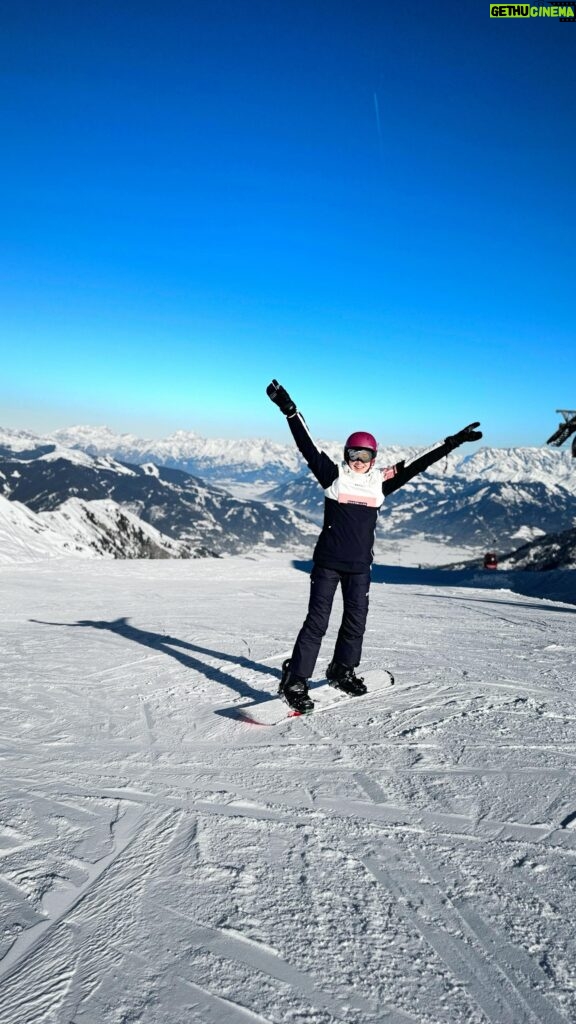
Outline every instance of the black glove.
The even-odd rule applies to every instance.
[[[481,424],[478,422],[473,422],[454,435],[449,436],[445,438],[445,443],[449,446],[449,450],[451,451],[463,443],[476,441],[482,438],[482,432],[475,429]]]
[[[285,416],[291,416],[295,414],[297,410],[295,404],[288,393],[283,386],[274,379],[267,387],[266,392],[271,401],[277,405]]]

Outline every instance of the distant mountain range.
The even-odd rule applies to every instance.
[[[260,545],[268,547],[297,547],[308,543],[316,528],[306,517],[272,501],[242,500],[181,470],[157,466],[153,464],[130,465],[106,456],[94,456],[78,449],[68,449],[43,441],[35,447],[33,437],[27,437],[27,446],[15,450],[5,436],[0,438],[0,495],[42,516],[43,525],[71,535],[80,531],[79,552],[85,542],[102,553],[105,549],[117,556],[124,550],[123,557],[196,557],[244,552]],[[140,548],[134,539],[138,532],[141,537]]]
[[[148,441],[102,428],[74,427],[41,437],[26,431],[0,430],[0,493],[36,512],[53,512],[73,497],[83,502],[111,501],[180,546],[180,555],[241,552],[261,544],[283,548],[312,544],[322,515],[323,495],[288,436],[285,445],[261,439],[208,440],[182,430],[161,441]],[[576,464],[567,451],[547,448],[480,449],[471,453],[464,446],[387,499],[377,534],[382,542],[419,538],[480,552],[492,548],[505,553],[546,534],[562,532],[576,526]],[[418,450],[391,446],[379,452],[379,464],[390,465],[401,458],[412,459]],[[342,457],[339,442],[317,441],[335,461]]]
[[[576,465],[567,452],[530,448],[529,449],[481,449],[470,456],[461,448],[389,497],[379,521],[378,535],[381,539],[396,540],[420,536],[450,545],[468,546],[480,550],[495,547],[502,552],[550,532],[560,531],[576,522]],[[318,521],[322,517],[323,493],[308,472],[268,490],[267,497],[303,511]],[[384,464],[395,462],[400,456],[397,451],[385,452]],[[407,455],[407,462],[415,455],[411,450]]]
[[[561,485],[530,482],[506,483],[481,479],[467,479],[454,473],[445,477],[430,472],[416,478],[386,500],[385,509],[379,520],[378,537],[389,539],[403,539],[420,536],[450,544],[482,549],[495,546],[508,551],[514,545],[551,531],[557,531],[576,520],[576,494]],[[313,479],[308,475],[268,491],[268,497],[276,501],[283,500],[291,507],[303,510],[316,521],[322,516],[323,494]]]
[[[206,439],[192,432],[178,431],[163,440],[145,440],[129,434],[116,434],[105,427],[76,426],[58,430],[49,435],[36,435],[29,431],[0,429],[0,445],[13,451],[35,449],[43,445],[82,450],[94,456],[110,456],[116,460],[135,465],[150,463],[164,467],[178,469],[206,480],[222,482],[226,486],[233,484],[252,484],[256,490],[296,478],[306,467],[292,441],[287,427],[285,444],[263,439]],[[417,450],[391,446],[383,451],[382,459],[393,462]],[[336,460],[342,458],[342,445],[333,441],[318,440],[317,444]]]

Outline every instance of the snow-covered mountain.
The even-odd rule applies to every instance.
[[[162,440],[145,440],[130,434],[118,434],[106,427],[74,426],[55,431],[51,434],[37,435],[29,431],[0,428],[0,451],[21,452],[52,446],[80,449],[95,456],[110,456],[116,460],[137,465],[152,462],[159,466],[180,469],[204,479],[220,479],[230,483],[246,481],[268,481],[276,483],[296,478],[304,472],[304,464],[287,431],[285,445],[262,438],[230,439],[207,439],[195,433],[181,430]],[[560,485],[576,494],[576,466],[568,450],[544,447],[499,449],[484,447],[472,452],[465,446],[452,453],[448,459],[430,468],[427,477],[503,483],[542,483],[551,487]],[[409,461],[418,454],[419,448],[384,444],[379,451],[378,464],[389,465],[403,458]],[[337,461],[342,457],[342,442],[317,438],[315,442]]]
[[[88,502],[78,498],[70,498],[54,511],[36,513],[18,501],[11,501],[0,494],[0,565],[70,555],[86,558],[95,557],[130,558],[170,558],[201,557],[209,553],[203,549],[195,550],[181,542],[173,540],[110,500],[92,501]]]
[[[77,498],[70,498],[54,511],[37,513],[38,516],[64,535],[72,538],[77,547],[84,545],[97,555],[106,555],[116,558],[175,558],[204,557],[212,553],[203,548],[195,548],[169,537],[115,502],[107,499],[87,501]]]
[[[286,445],[259,439],[229,440],[207,439],[182,430],[161,441],[143,440],[128,434],[116,434],[107,428],[73,427],[40,437],[27,431],[0,430],[0,455],[51,464],[52,482],[45,466],[43,483],[36,468],[33,487],[21,485],[10,494],[35,508],[53,507],[70,496],[114,499],[174,538],[213,547],[217,551],[239,551],[261,541],[281,547],[310,535],[310,525],[285,517],[305,515],[318,523],[322,516],[323,495],[288,436]],[[465,445],[388,499],[377,534],[385,542],[415,538],[481,551],[494,546],[501,552],[543,534],[560,532],[576,524],[576,465],[568,451],[549,448],[467,449]],[[83,491],[77,480],[64,485],[56,468],[63,443],[67,445],[67,462],[77,461],[78,470],[92,466],[99,471],[100,483]],[[391,446],[380,449],[379,464],[390,465],[402,458],[413,459],[417,450]],[[182,480],[169,475],[194,472],[185,488],[195,510],[174,508],[174,489],[181,490]],[[256,494],[265,501],[240,501],[214,485],[215,480],[236,489],[236,494]],[[141,498],[141,474],[157,474],[154,494]],[[342,457],[339,441],[317,441],[335,461]],[[113,472],[125,478],[112,487],[108,476],[111,465],[125,467]]]
[[[500,550],[512,547],[517,543],[541,533],[557,531],[576,521],[576,494],[560,486],[548,487],[543,483],[523,483],[519,484],[475,481],[469,483],[457,478],[449,482],[427,481],[425,477],[411,483],[390,498],[389,518],[382,523],[384,531],[393,531],[395,535],[408,536],[415,530],[436,538],[444,537],[448,543],[465,544],[482,548],[495,546]]]
[[[520,569],[525,570],[548,571],[554,569],[576,569],[576,527],[556,534],[548,534],[522,546],[501,560],[499,564],[501,569]],[[573,594],[576,599],[576,573],[575,573]]]
[[[260,484],[278,481],[295,475],[300,469],[299,455],[293,447],[262,439],[206,439],[192,432],[178,431],[165,439],[156,441],[144,440],[128,434],[117,435],[106,428],[73,427],[68,429],[56,431],[52,438],[60,445],[80,448],[94,455],[112,455],[115,459],[136,465],[151,462],[164,467],[179,469],[202,478],[226,482],[246,482]]]
[[[0,564],[71,555],[82,557],[156,558],[200,556],[207,552],[195,552],[183,544],[165,536],[112,501],[85,502],[77,498],[70,499],[54,512],[34,512],[18,501],[10,501],[0,494]]]
[[[162,440],[143,440],[128,434],[116,434],[107,428],[79,426],[56,431],[52,436],[41,439],[43,443],[54,442],[67,447],[76,447],[95,455],[110,455],[118,460],[136,464],[152,461],[158,465],[182,469],[194,475],[233,482],[266,480],[278,482],[301,475],[304,465],[287,429],[285,445],[262,438],[228,439],[207,439],[193,432],[179,431]],[[429,476],[446,478],[455,477],[471,481],[522,483],[539,482],[550,486],[561,485],[576,493],[576,468],[568,450],[543,447],[498,449],[483,447],[474,452],[465,446],[453,453],[448,460],[431,468]],[[410,460],[419,453],[416,447],[392,445],[381,445],[378,462],[383,465],[390,465],[403,458]],[[342,457],[342,441],[317,439],[316,444],[337,461]]]
[[[272,502],[243,501],[182,471],[154,465],[150,463],[138,466],[121,463],[108,456],[93,456],[79,449],[67,449],[45,444],[34,448],[29,436],[17,452],[4,445],[0,452],[0,492],[11,500],[23,503],[34,512],[54,512],[71,499],[81,499],[86,503],[112,501],[128,513],[185,546],[177,548],[182,555],[200,553],[238,553],[262,544],[271,547],[292,546],[304,543],[315,529],[312,523],[300,514]],[[118,529],[125,524],[116,516]],[[151,535],[146,543],[156,543]]]
[[[446,461],[438,463],[429,470],[430,476],[448,478],[453,477],[471,482],[482,481],[488,483],[508,483],[512,484],[541,483],[550,488],[562,486],[576,495],[576,462],[571,456],[569,450],[545,447],[527,447],[495,448],[483,447],[469,454],[466,445],[452,453]]]
[[[0,450],[17,451],[33,450],[42,446],[55,446],[80,449],[94,456],[108,455],[119,461],[139,465],[151,462],[159,466],[179,469],[206,480],[221,481],[227,485],[238,483],[251,483],[256,488],[293,479],[303,472],[304,464],[302,458],[296,449],[286,429],[286,444],[271,441],[265,438],[227,439],[208,439],[189,431],[178,431],[163,440],[145,440],[130,434],[118,434],[105,427],[76,426],[62,429],[46,435],[35,435],[28,431],[0,428]],[[381,449],[380,461],[388,465],[416,453],[416,449],[392,445]],[[342,457],[342,442],[318,439],[316,443],[337,461]]]
[[[523,472],[518,461],[516,471],[520,479],[509,481],[497,478],[503,473],[503,464],[499,464],[493,478],[490,474],[473,476],[469,463],[464,463],[462,470],[452,464],[450,456],[446,473],[438,465],[418,477],[386,499],[385,511],[379,520],[377,537],[389,539],[403,539],[419,536],[453,545],[461,545],[482,549],[496,545],[501,550],[545,533],[558,531],[576,522],[576,469],[572,470],[573,481],[562,472],[557,475],[566,483],[559,483],[548,468],[541,481],[533,478],[537,472],[526,457]],[[320,522],[323,509],[323,493],[308,472],[290,482],[280,484],[268,492],[268,497],[303,511]]]
[[[0,564],[9,564],[13,562],[26,562],[47,558],[58,557],[69,554],[89,555],[84,546],[77,550],[71,537],[67,537],[54,528],[39,515],[33,512],[20,502],[10,501],[0,494]]]

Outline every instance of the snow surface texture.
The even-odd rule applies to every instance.
[[[361,1024],[565,1024],[576,1019],[576,960],[574,950],[576,831],[575,607],[498,590],[492,573],[468,579],[468,588],[452,586],[453,574],[390,571],[394,582],[373,582],[363,668],[391,667],[397,684],[382,697],[267,729],[236,720],[229,707],[272,692],[305,612],[309,579],[280,554],[262,558],[190,561],[55,560],[2,568],[0,634],[2,726],[0,1001],[2,1024]],[[338,617],[337,607],[317,677],[331,655]]]

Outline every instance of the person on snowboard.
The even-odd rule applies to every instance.
[[[291,657],[283,663],[279,693],[292,708],[303,713],[313,710],[314,705],[308,693],[308,679],[312,676],[323,638],[327,630],[336,588],[340,585],[343,598],[343,614],[332,659],[325,674],[330,684],[352,696],[361,695],[367,692],[363,679],[355,675],[355,667],[359,666],[368,610],[368,598],[375,529],[379,510],[385,498],[463,443],[480,440],[479,422],[472,423],[407,465],[403,460],[385,469],[374,468],[378,446],[372,434],[360,430],[350,434],[344,446],[344,460],[338,465],[315,446],[304,420],[287,391],[275,379],[266,388],[269,397],[286,417],[296,445],[325,493],[324,523],[313,554],[310,598],[307,616],[297,637]]]

